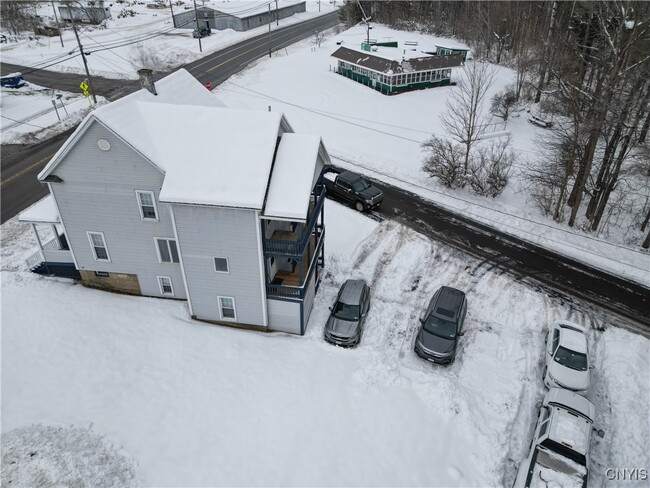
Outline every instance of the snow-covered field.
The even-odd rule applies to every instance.
[[[0,88],[0,106],[2,115],[0,119],[1,143],[6,144],[32,143],[39,140],[43,140],[78,124],[91,109],[89,100],[82,95],[50,89],[29,83],[18,89]],[[98,97],[98,104],[106,103],[104,97]],[[53,99],[56,103],[56,110],[52,103]]]
[[[503,486],[512,484],[516,464],[526,453],[537,412],[535,405],[545,392],[541,378],[544,334],[548,323],[557,318],[567,318],[588,326],[594,376],[589,398],[597,405],[597,424],[607,432],[603,440],[594,436],[590,486],[607,486],[605,469],[649,466],[650,341],[616,326],[620,324],[597,310],[552,298],[484,263],[439,244],[390,221],[378,223],[334,202],[326,201],[326,273],[318,293],[305,337],[260,333],[208,325],[190,320],[186,302],[125,296],[84,288],[67,280],[46,278],[27,272],[23,261],[36,247],[29,227],[12,219],[2,226],[2,434],[33,424],[87,427],[134,460],[136,476],[142,486]],[[438,368],[417,358],[411,348],[418,315],[434,291],[446,283],[468,292],[468,321],[455,364]],[[361,346],[348,350],[328,345],[322,340],[323,326],[339,286],[349,277],[363,277],[372,285],[373,297]]]
[[[79,25],[80,39],[85,51],[92,53],[86,57],[91,74],[111,78],[137,79],[137,69],[142,68],[145,60],[148,67],[161,71],[166,71],[191,62],[234,43],[267,32],[267,25],[243,32],[237,32],[231,29],[213,31],[212,35],[202,39],[202,54],[199,50],[198,40],[191,37],[194,25],[173,29],[170,8],[156,9],[147,8],[147,4],[153,4],[155,0],[127,1],[120,3],[112,2],[110,6],[112,17],[101,26]],[[0,45],[0,51],[3,62],[27,66],[45,67],[49,70],[85,74],[81,56],[67,56],[72,51],[78,54],[77,42],[69,24],[62,32],[63,48],[59,37],[34,36],[32,32],[16,37],[7,31],[3,31],[9,39],[8,43]],[[281,20],[278,25],[272,24],[272,30],[303,21],[330,12],[339,7],[324,0],[320,3],[316,0],[307,0],[306,11]],[[261,5],[261,1],[246,1],[234,2],[219,0],[205,1],[196,4],[217,9],[221,7],[230,12],[247,12],[255,5]],[[56,25],[51,3],[43,2],[38,9],[39,15],[52,25]],[[182,5],[173,5],[175,15],[188,11],[193,5],[192,0],[182,0]],[[133,11],[136,16],[118,18],[123,10]],[[278,5],[280,9],[287,1],[279,0]]]
[[[217,95],[230,108],[268,109],[283,111],[297,132],[318,134],[322,136],[334,164],[357,171],[404,188],[499,229],[601,269],[637,281],[650,287],[650,254],[614,242],[610,242],[554,222],[541,214],[522,190],[521,171],[526,160],[537,157],[535,135],[544,130],[529,123],[525,113],[516,114],[508,121],[507,130],[512,136],[512,145],[518,155],[512,178],[504,193],[496,199],[479,197],[466,190],[449,191],[422,171],[424,155],[420,145],[433,134],[446,136],[440,119],[453,86],[411,92],[389,97],[334,73],[335,60],[329,56],[337,49],[336,43],[342,41],[344,46],[357,47],[366,35],[365,26],[358,26],[336,35],[330,35],[319,49],[314,49],[308,39],[271,59],[263,59],[230,79],[219,87]],[[380,25],[373,25],[372,35],[379,41],[418,41],[418,49],[430,51],[436,42],[444,44],[456,41],[410,32],[396,31]],[[494,84],[488,95],[488,99],[514,80],[514,72],[508,68],[496,67],[497,71]],[[460,80],[459,70],[453,70],[451,80]],[[622,236],[612,236],[613,241],[622,240]]]

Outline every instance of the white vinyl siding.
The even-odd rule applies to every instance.
[[[179,259],[178,252],[175,240],[170,238],[154,238],[156,243],[156,249],[158,254],[158,258],[160,263],[179,263]]]
[[[158,220],[158,214],[155,201],[155,197],[154,192],[150,191],[136,190],[136,195],[141,218],[143,220]]]
[[[159,283],[160,291],[162,295],[173,296],[174,294],[172,282],[171,278],[166,276],[158,276],[157,278]]]
[[[221,273],[229,273],[229,263],[227,258],[214,257],[213,262],[214,260],[214,263],[215,271]]]
[[[93,254],[95,261],[110,261],[110,255],[109,255],[104,236],[103,232],[87,232],[87,234]]]
[[[236,321],[236,317],[235,300],[233,297],[222,297],[218,297],[219,303],[220,315],[222,320]]]

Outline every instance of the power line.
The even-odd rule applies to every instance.
[[[375,172],[382,175],[422,189],[428,190],[451,199],[472,205],[532,224],[538,225],[574,236],[579,235],[570,231],[541,222],[536,221],[477,203],[457,196],[451,195],[401,179],[397,177],[383,173],[373,168],[368,168],[353,162],[348,161],[339,157],[334,157],[350,164]],[[334,117],[319,111],[281,100],[242,86],[232,82],[229,82],[233,85],[243,89],[257,94],[265,98],[277,101],[310,112],[368,130],[376,132],[412,142],[421,143],[417,141],[375,129]],[[584,235],[579,237],[645,255],[647,253],[608,241],[590,236]],[[572,248],[602,257],[602,256],[584,249],[578,248],[569,244],[563,244]],[[503,225],[508,225],[484,217],[480,217],[494,224]],[[523,231],[540,238],[541,237],[552,241],[552,239],[532,233],[528,231]],[[552,242],[560,243],[557,240]]]
[[[299,105],[265,94],[237,84],[231,81],[230,84],[251,92],[257,94],[259,98],[272,100],[326,117],[351,125],[375,132],[421,145],[426,141],[421,141],[412,139],[376,129],[364,125],[353,123],[346,119],[350,118],[378,125],[421,133],[438,135],[436,136],[445,138],[449,135],[439,133],[434,131],[428,131],[375,121],[347,115]],[[517,162],[513,162],[512,166],[525,170],[529,168],[525,165]],[[245,93],[238,92],[227,88],[222,88],[222,90],[245,95],[252,96]],[[538,152],[523,149],[515,148],[513,150],[538,154]],[[647,195],[630,191],[627,192],[631,194],[642,197],[646,197]],[[338,117],[344,117],[343,119]]]
[[[45,127],[42,127],[37,125],[22,121],[13,119],[4,115],[0,115],[0,117],[7,119],[13,122],[15,122],[19,124],[29,125],[40,129],[45,129]]]

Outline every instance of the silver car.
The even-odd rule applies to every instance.
[[[334,305],[330,307],[331,313],[325,326],[324,337],[326,341],[339,346],[355,346],[360,342],[363,329],[363,325],[370,306],[370,289],[364,280],[347,280],[343,285],[340,290]]]

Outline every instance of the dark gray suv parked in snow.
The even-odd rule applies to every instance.
[[[435,293],[426,310],[420,317],[421,327],[417,335],[415,345],[415,352],[421,357],[431,362],[443,364],[451,363],[455,358],[458,341],[458,337],[464,334],[462,330],[467,311],[467,301],[465,293],[454,288],[443,286]]]
[[[360,341],[366,316],[370,305],[370,289],[364,280],[347,280],[341,288],[333,307],[330,307],[331,314],[325,326],[324,337],[326,341],[336,345],[345,346],[352,346],[357,345]]]

